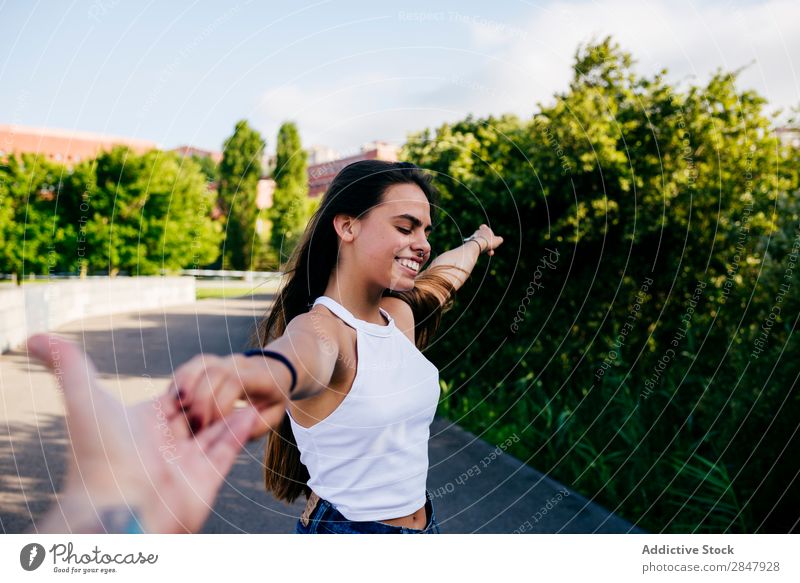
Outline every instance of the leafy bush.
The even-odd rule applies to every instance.
[[[571,87],[527,121],[511,115],[466,120],[410,135],[403,156],[436,173],[446,215],[431,243],[442,250],[484,221],[505,239],[503,247],[490,259],[483,257],[459,295],[430,354],[439,364],[446,389],[440,411],[494,443],[515,432],[523,438],[514,446],[516,455],[648,530],[662,532],[786,532],[796,521],[798,419],[796,326],[798,313],[798,151],[783,147],[772,132],[761,96],[736,89],[736,74],[717,72],[705,86],[674,87],[665,80],[666,70],[648,79],[634,73],[632,57],[607,38],[578,50]]]

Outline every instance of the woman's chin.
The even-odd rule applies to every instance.
[[[415,288],[415,279],[409,276],[399,277],[393,276],[387,288],[392,291],[398,292],[409,291]]]

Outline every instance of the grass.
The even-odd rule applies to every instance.
[[[610,385],[621,389],[612,392],[595,389],[594,400],[543,395],[529,385],[528,377],[523,377],[518,385],[499,390],[487,398],[486,390],[454,389],[456,382],[443,379],[445,398],[440,403],[438,413],[495,445],[514,433],[522,438],[508,449],[517,458],[582,493],[648,532],[689,533],[742,533],[755,531],[751,508],[742,502],[752,491],[746,484],[734,483],[734,472],[745,463],[725,447],[727,441],[717,442],[683,426],[686,404],[676,411],[656,402],[657,394],[644,404],[637,402],[638,393],[628,390],[630,382],[622,378],[611,379]],[[706,383],[682,383],[681,391],[690,397],[688,406],[701,405]],[[718,432],[726,422],[739,427],[743,420],[730,415],[712,423]],[[664,384],[681,379],[678,370],[672,370],[664,378]],[[749,471],[758,471],[757,462],[748,466]],[[600,402],[608,408],[602,413]],[[716,403],[709,408],[719,410]]]
[[[44,284],[51,283],[51,280],[45,279],[38,279],[34,280],[26,279],[21,280],[22,285],[39,284]],[[9,287],[17,287],[17,283],[8,279],[0,280],[0,285],[5,285]],[[53,282],[58,281],[54,279]]]
[[[214,288],[206,288],[200,287],[196,288],[196,300],[207,299],[232,298],[246,296],[259,291],[251,286],[247,287],[236,287]]]

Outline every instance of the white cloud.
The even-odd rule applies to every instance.
[[[453,12],[447,13],[447,26],[460,26],[468,32],[465,45],[426,50],[401,70],[375,69],[350,63],[349,73],[342,74],[334,87],[328,82],[312,88],[299,80],[264,93],[256,121],[269,138],[270,149],[274,149],[274,137],[282,120],[297,120],[305,144],[320,143],[351,151],[364,142],[379,139],[402,142],[408,132],[463,118],[469,113],[484,115],[512,112],[524,117],[534,114],[537,102],[549,102],[554,94],[567,88],[577,46],[609,34],[637,59],[637,71],[648,76],[666,67],[672,82],[688,79],[695,83],[704,83],[715,69],[732,70],[751,64],[740,76],[740,88],[753,88],[766,97],[772,106],[788,107],[800,104],[797,57],[800,53],[800,5],[790,0],[772,0],[759,4],[703,3],[661,0],[643,3],[614,0],[601,2],[555,2],[536,8],[525,21],[506,22]]]
[[[800,86],[795,56],[800,55],[800,4],[786,0],[775,0],[762,4],[735,6],[720,3],[699,5],[694,3],[661,1],[640,3],[613,0],[609,2],[554,3],[538,10],[525,28],[526,35],[509,35],[504,47],[497,51],[497,61],[479,68],[474,74],[477,84],[501,88],[505,98],[499,101],[503,108],[525,116],[534,113],[536,101],[549,101],[554,93],[565,89],[571,76],[570,68],[577,47],[593,38],[600,39],[609,34],[637,59],[637,71],[648,75],[666,67],[672,81],[694,78],[693,82],[704,83],[716,68],[731,70],[750,65],[740,76],[740,87],[757,89],[774,106],[785,107],[800,104]],[[497,102],[490,103],[476,93],[471,108],[485,113],[497,112]],[[486,44],[486,31],[472,30],[476,44]]]
[[[268,150],[273,151],[278,128],[285,120],[297,121],[304,145],[323,144],[334,148],[344,155],[354,154],[363,143],[375,140],[389,141],[401,145],[409,132],[438,125],[445,119],[455,120],[462,116],[461,110],[440,107],[436,104],[420,104],[415,96],[420,83],[417,76],[405,76],[401,74],[376,73],[340,79],[335,87],[305,88],[295,82],[267,91],[262,97],[254,122],[268,139]]]

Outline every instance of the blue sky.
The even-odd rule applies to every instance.
[[[363,142],[380,139],[402,144],[408,133],[467,116],[509,112],[528,117],[567,85],[577,44],[610,33],[637,58],[639,71],[649,74],[667,66],[671,79],[705,81],[716,67],[730,70],[747,65],[740,84],[757,89],[776,107],[800,105],[800,5],[792,0],[760,2],[609,1],[605,2],[408,2],[398,3],[329,1],[123,2],[119,0],[0,2],[0,124],[18,124],[92,131],[151,140],[166,148],[186,143],[218,150],[238,119],[247,118],[264,136],[272,152],[278,126],[285,120],[297,121],[304,144],[326,144],[345,154],[357,150]]]

